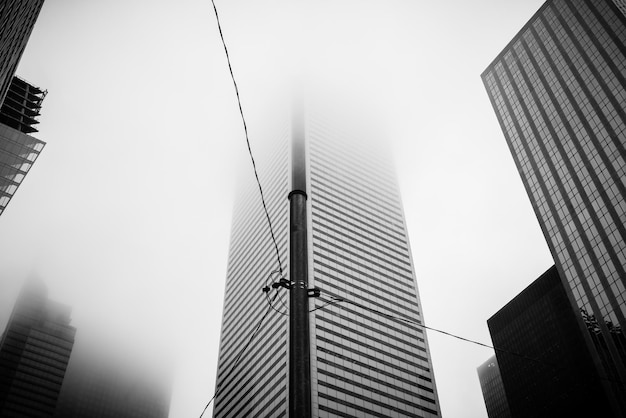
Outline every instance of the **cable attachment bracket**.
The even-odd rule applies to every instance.
[[[321,293],[321,291],[319,288],[315,287],[311,289],[307,289],[307,296],[310,297],[320,297]]]

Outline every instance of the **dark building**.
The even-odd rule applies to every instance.
[[[623,332],[626,325],[626,153],[626,22],[624,1],[596,0],[551,0],[546,2],[481,75],[491,101],[572,305],[576,307],[580,330],[587,330],[585,339],[606,389],[613,394],[610,401],[622,416],[626,416],[626,363],[626,346]]]
[[[420,326],[411,322],[392,320],[386,315],[423,321],[400,195],[392,163],[384,140],[363,126],[365,117],[353,122],[328,116],[341,111],[314,112],[318,107],[308,106],[304,116],[268,132],[266,144],[255,149],[255,158],[264,171],[260,172],[268,208],[274,223],[278,247],[286,269],[288,263],[290,167],[292,137],[304,138],[306,150],[306,179],[309,204],[307,208],[309,243],[308,263],[310,267],[309,286],[323,289],[322,299],[311,302],[310,324],[311,398],[313,417],[414,416],[432,418],[440,415],[436,389],[426,334]],[[246,175],[238,192],[234,210],[223,315],[214,417],[255,416],[286,416],[288,408],[288,325],[285,299],[279,299],[266,317],[268,301],[259,289],[268,284],[268,273],[276,267],[276,253],[269,235],[254,176]],[[346,303],[319,309],[332,296],[358,302],[359,306]],[[265,319],[257,336],[246,346],[260,318]],[[275,273],[269,278],[270,282],[278,277]]]
[[[503,384],[501,375],[496,356],[494,355],[479,367],[477,370],[483,396],[489,418],[511,418],[511,414],[509,408]]]
[[[594,361],[585,342],[586,331],[579,328],[580,316],[577,307],[572,306],[557,270],[554,265],[487,321],[494,346],[499,349],[496,353],[497,361],[511,414],[514,418],[539,417],[607,417],[621,415],[612,413],[610,400],[611,394],[607,392],[594,365]]]
[[[6,96],[4,103],[0,108],[0,215],[1,215],[46,144],[29,134],[37,131],[34,125],[38,123],[35,118],[39,115],[40,107],[46,92],[17,77],[13,77],[13,81]]]
[[[37,280],[30,280],[22,289],[0,342],[0,417],[53,417],[74,341],[75,329],[70,324],[70,308],[49,300],[45,286]]]
[[[0,104],[2,104],[11,84],[20,60],[38,16],[45,0],[3,0],[0,6]]]

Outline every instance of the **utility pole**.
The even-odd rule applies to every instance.
[[[290,247],[289,270],[290,277],[289,346],[289,418],[311,418],[310,338],[309,331],[309,313],[307,223],[306,165],[304,129],[301,109],[296,106],[294,110],[294,116],[292,120],[292,190],[289,194],[290,208]]]

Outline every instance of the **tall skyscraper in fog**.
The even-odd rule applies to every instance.
[[[614,393],[616,415],[626,415],[626,392],[622,382],[626,382],[626,346],[623,332],[626,325],[626,165],[626,20],[623,1],[597,0],[551,0],[546,2],[483,73],[483,80],[516,164],[572,304],[576,307],[580,328],[585,330],[586,342],[593,354],[605,387]]]
[[[47,291],[43,283],[33,279],[25,285],[19,296],[0,342],[0,417],[53,417],[74,341],[75,328],[70,325],[70,308],[47,299]]]
[[[327,117],[331,111],[320,114],[308,107],[302,120],[272,134],[269,145],[253,147],[285,272],[288,272],[289,201],[291,164],[290,139],[293,135],[303,136],[306,144],[307,209],[309,244],[309,286],[322,289],[321,298],[310,298],[311,374],[312,381],[311,398],[314,417],[406,416],[437,417],[440,413],[426,333],[419,325],[392,319],[381,314],[423,322],[422,314],[400,197],[392,164],[381,135],[365,126],[367,118],[352,122]],[[225,296],[217,382],[218,391],[213,416],[286,416],[288,408],[288,335],[287,307],[288,291],[281,289],[258,334],[244,350],[255,328],[268,309],[268,301],[260,289],[278,278],[270,272],[277,268],[276,256],[252,171],[247,166],[243,186],[237,195],[234,211]],[[344,302],[322,307],[332,297],[355,301],[359,306]]]

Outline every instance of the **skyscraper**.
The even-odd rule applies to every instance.
[[[487,321],[494,346],[501,350],[496,351],[497,365],[512,418],[568,416],[587,416],[608,417],[621,415],[611,412],[611,393],[606,391],[600,380],[591,355],[585,341],[586,330],[579,328],[580,313],[572,307],[557,270],[554,266],[544,273]]]
[[[0,6],[0,107],[0,191],[0,216],[46,143],[26,134],[38,131],[32,126],[37,123],[35,118],[38,114],[45,92],[14,76],[18,65],[44,1],[42,0],[6,0]]]
[[[598,366],[603,384],[621,400],[622,415],[626,415],[626,391],[626,348],[623,331],[626,324],[626,164],[626,46],[626,20],[623,1],[597,0],[582,1],[548,0],[481,75],[561,278],[565,282],[572,305],[576,306],[580,328],[586,330],[586,341]]]
[[[10,85],[39,13],[43,4],[44,0],[5,0],[0,9],[0,104],[2,104]]]
[[[310,298],[311,384],[312,413],[313,417],[406,416],[436,417],[440,411],[425,331],[418,325],[389,317],[406,318],[422,323],[422,315],[400,197],[388,151],[377,134],[365,126],[367,118],[353,121],[328,117],[333,111],[318,112],[311,105],[302,118],[294,118],[293,124],[270,134],[267,147],[255,147],[255,154],[283,265],[283,272],[287,271],[290,178],[291,166],[289,145],[293,136],[304,137],[306,152],[307,206],[309,246],[309,287],[321,288],[321,298]],[[286,290],[279,288],[264,296],[260,289],[278,279],[276,256],[252,172],[247,172],[235,204],[227,275],[214,416],[285,416],[287,412],[288,350]],[[267,316],[251,343],[247,347],[255,328],[267,312]],[[346,299],[340,303],[331,297]]]
[[[501,375],[496,356],[494,355],[480,366],[477,370],[483,396],[489,418],[511,418],[511,415]]]
[[[0,109],[0,215],[1,215],[46,144],[46,143],[28,134],[38,131],[34,126],[43,100],[46,92],[17,77],[13,77],[13,81],[6,96],[4,103]]]
[[[74,342],[75,328],[70,325],[70,308],[49,300],[45,286],[39,280],[30,280],[22,289],[14,308],[8,324],[0,342],[0,417],[52,417],[55,411],[59,394]]]

